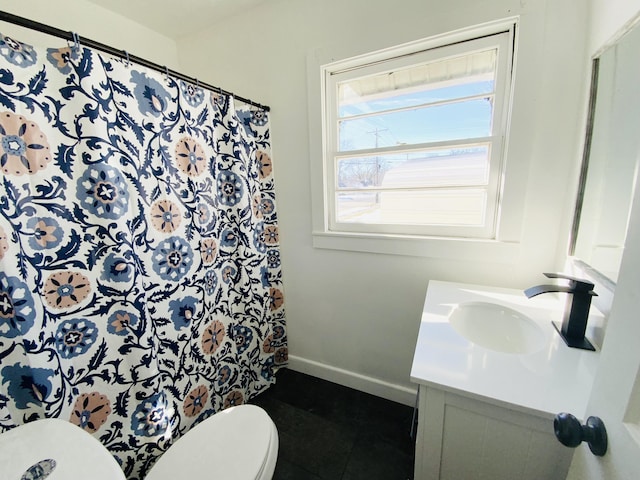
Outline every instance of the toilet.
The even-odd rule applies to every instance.
[[[190,430],[168,449],[152,467],[144,480],[173,480],[177,478],[200,479],[214,478],[228,480],[271,480],[275,469],[279,442],[276,426],[264,410],[254,405],[239,405],[219,412]]]
[[[241,405],[226,409],[210,417],[191,429],[171,446],[152,467],[145,480],[205,479],[212,478],[227,480],[271,480],[275,469],[279,443],[277,430],[274,423],[264,410],[254,405]],[[118,462],[97,439],[72,423],[61,419],[49,418],[34,421],[0,434],[0,480],[38,480],[47,477],[69,480],[85,480],[89,471],[91,480],[126,480]]]

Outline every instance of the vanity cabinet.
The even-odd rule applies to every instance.
[[[411,371],[411,380],[419,386],[418,419],[414,480],[565,480],[575,449],[565,447],[555,438],[553,420],[556,414],[568,411],[583,421],[600,353],[567,347],[551,323],[562,318],[565,298],[548,295],[528,299],[521,290],[435,281],[430,281],[427,291]],[[479,331],[500,337],[508,328],[503,325],[502,333],[490,329],[492,317],[475,312],[468,316],[467,322],[480,322],[480,328],[462,331],[453,321],[452,312],[464,304],[467,309],[479,305],[484,308],[487,304],[501,306],[486,311],[501,311],[503,306],[534,323],[538,338],[533,347],[523,352],[493,344],[468,339]],[[601,314],[592,308],[591,325],[599,325]],[[475,339],[487,340],[476,334]]]
[[[415,475],[413,480],[542,480],[565,480],[574,450],[563,446],[554,437],[552,419],[520,412],[432,387],[421,385],[419,389],[419,415],[416,446]]]

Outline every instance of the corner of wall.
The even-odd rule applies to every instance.
[[[414,389],[399,385],[390,383],[385,381],[321,363],[316,361],[295,356],[289,354],[289,369],[310,375],[373,395],[402,404],[410,406],[415,406],[418,387]]]

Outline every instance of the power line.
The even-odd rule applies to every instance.
[[[376,126],[375,130],[366,132],[368,134],[374,134],[375,136],[375,148],[378,148],[379,146],[380,131],[381,132],[388,131],[388,129],[380,129],[377,127]]]

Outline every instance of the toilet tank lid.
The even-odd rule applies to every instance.
[[[246,480],[252,480],[258,477],[270,452],[270,445],[275,426],[268,414],[256,405],[240,405],[223,410],[208,418],[190,430],[172,445],[160,458],[147,475],[146,480],[161,480],[179,478],[217,478]]]

